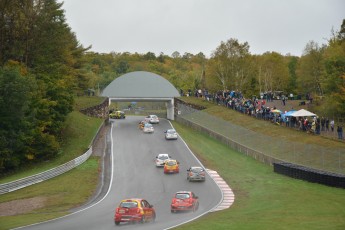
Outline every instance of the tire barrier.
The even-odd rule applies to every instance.
[[[39,183],[44,181],[55,177],[69,171],[74,168],[85,162],[91,155],[93,151],[92,150],[92,146],[94,142],[99,134],[101,129],[106,125],[104,121],[102,125],[101,125],[92,141],[90,146],[88,150],[82,155],[66,163],[56,167],[40,173],[30,176],[16,180],[11,182],[0,184],[0,195],[21,189],[22,188]]]
[[[317,183],[329,186],[341,188],[345,188],[345,175],[337,174],[323,171],[310,168],[290,163],[282,162],[280,163],[273,163],[274,168],[274,172],[294,178],[303,180],[315,183]]]

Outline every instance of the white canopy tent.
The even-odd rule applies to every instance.
[[[296,117],[304,117],[317,116],[317,115],[304,109],[300,109],[302,110],[299,110],[291,114],[291,116]]]

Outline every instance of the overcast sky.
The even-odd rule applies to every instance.
[[[185,52],[196,54],[202,51],[208,58],[223,40],[224,43],[231,38],[237,38],[241,43],[249,42],[251,54],[261,54],[268,51],[275,51],[284,55],[288,54],[301,56],[305,46],[311,39],[320,45],[326,43],[331,34],[332,29],[339,31],[342,21],[345,17],[345,0],[339,0],[64,0],[63,8],[69,25],[76,34],[78,40],[85,47],[92,45],[92,51],[101,53],[120,52],[127,52],[144,54],[148,52],[154,52],[157,56],[162,52],[167,55],[171,55],[174,51],[178,51],[182,56]]]

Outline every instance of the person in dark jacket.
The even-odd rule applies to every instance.
[[[342,141],[343,137],[343,130],[342,126],[338,125],[337,129],[338,135],[338,139],[341,139]]]

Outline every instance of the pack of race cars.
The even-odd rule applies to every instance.
[[[123,199],[115,210],[114,219],[115,225],[119,225],[121,223],[139,223],[154,222],[156,218],[156,212],[153,206],[146,199],[140,198]],[[191,191],[178,191],[173,195],[170,206],[171,213],[183,211],[191,211],[195,212],[199,206],[198,196]],[[180,172],[179,161],[173,158],[167,153],[159,153],[154,160],[156,167],[162,167],[164,174],[178,173]],[[206,175],[205,168],[198,166],[191,166],[187,171],[187,181],[205,181]],[[144,120],[139,123],[139,129],[143,130],[144,133],[153,133],[154,129],[152,124],[159,124],[159,118],[155,115],[148,115]],[[173,129],[169,129],[165,131],[165,140],[176,140],[178,136],[176,131]]]

